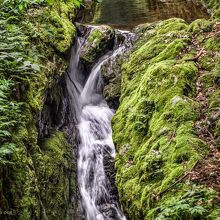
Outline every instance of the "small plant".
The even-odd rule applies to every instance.
[[[11,80],[1,79],[0,82],[0,164],[5,164],[12,163],[8,160],[8,156],[12,154],[16,151],[16,146],[12,141],[12,134],[14,129],[17,125],[17,124],[21,123],[22,119],[21,109],[22,103],[21,103],[11,100],[10,95],[11,97],[11,89],[13,86],[13,84]]]
[[[190,220],[197,219],[201,219],[203,215],[204,213],[205,215],[206,211],[204,208],[204,207],[198,205],[196,206],[190,206],[190,204],[188,204],[188,201],[184,199],[181,200],[176,202],[165,208],[165,207],[161,209],[161,213],[154,219],[156,220],[169,219]]]
[[[177,200],[177,199],[172,200],[170,203],[156,208],[154,210],[154,219],[157,220],[163,220],[167,219],[178,220],[195,220],[204,219],[208,212],[207,213],[208,209],[207,202],[210,192],[209,193],[206,189],[202,189],[195,186],[193,186],[193,188],[187,192]]]

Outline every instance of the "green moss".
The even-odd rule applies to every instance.
[[[12,210],[15,214],[17,219],[21,219],[28,220],[33,218],[48,219],[69,219],[75,212],[76,204],[69,204],[69,199],[72,196],[76,196],[76,188],[75,184],[76,176],[75,169],[76,166],[71,147],[67,141],[67,137],[64,133],[57,131],[50,137],[41,141],[40,148],[36,142],[38,134],[36,128],[32,125],[32,121],[30,118],[30,128],[21,127],[18,134],[14,137],[18,141],[19,149],[16,154],[14,154],[11,160],[15,163],[10,169],[11,174],[4,179],[10,188],[10,195],[13,195],[13,203],[8,204],[8,208],[5,203],[2,207],[3,210]],[[30,146],[27,151],[26,146]],[[27,111],[25,115],[29,115]]]
[[[74,7],[69,4],[67,4],[63,2],[61,2],[59,8],[53,7],[53,8],[50,12],[49,18],[51,22],[51,26],[50,26],[47,21],[45,28],[44,29],[45,38],[50,40],[48,41],[55,46],[58,51],[63,52],[64,52],[71,47],[75,33],[76,33],[76,29],[73,24],[68,16],[73,16]],[[51,36],[52,33],[55,36]]]
[[[73,162],[72,150],[70,146],[64,133],[58,131],[50,137],[42,141],[41,147],[41,151],[39,155],[35,160],[37,168],[38,176],[43,177],[39,179],[40,186],[41,192],[41,200],[44,205],[48,218],[53,219],[55,218],[60,219],[67,219],[71,215],[69,212],[69,207],[71,207],[71,204],[69,204],[69,198],[70,194],[74,194],[75,189],[76,191],[76,186],[71,183],[69,179],[69,175],[71,175],[71,170],[73,171],[75,168],[75,162]],[[77,177],[76,176],[72,176],[73,180]]]
[[[185,30],[189,27],[188,26],[184,20],[182,19],[172,18],[170,19],[169,19],[162,21],[159,23],[158,24],[156,28],[158,34],[167,34],[173,31],[178,31]]]
[[[213,73],[213,72],[206,71],[200,78],[201,81],[203,85],[203,87],[207,92],[207,90],[215,85],[215,79],[216,79],[214,74]]]
[[[74,13],[75,9],[74,5],[70,2],[61,1],[57,1],[52,5],[50,9],[47,7],[40,9],[30,9],[27,14],[28,17],[34,24],[35,33],[33,33],[34,37],[39,36],[43,42],[47,43],[54,47],[58,52],[64,53],[70,48],[73,42],[74,37],[76,33],[76,29],[72,21],[75,15]]]
[[[192,55],[196,52],[187,49],[191,43],[192,33],[197,33],[191,24],[190,28],[185,22],[180,19],[170,19],[165,21],[141,27],[140,42],[136,42],[135,49],[131,55],[127,63],[123,64],[122,68],[121,103],[113,119],[113,135],[118,153],[116,159],[116,184],[118,188],[120,201],[131,219],[157,219],[150,215],[152,209],[156,209],[162,206],[166,207],[173,198],[177,200],[183,196],[187,184],[183,181],[177,186],[169,188],[180,178],[194,167],[198,160],[207,154],[208,150],[208,146],[198,137],[194,128],[194,123],[199,116],[199,103],[194,99],[195,95],[195,85],[199,71],[196,63],[186,60],[184,53],[191,53]],[[206,56],[199,61],[203,67],[209,70],[214,69],[215,63],[210,56]],[[182,219],[188,219],[192,214],[188,213],[186,216],[182,215]],[[204,213],[208,213],[205,206]],[[206,62],[210,60],[210,65]],[[211,211],[211,206],[207,210]]]
[[[209,21],[205,19],[198,19],[194,21],[193,21],[189,26],[188,30],[193,33],[196,34],[204,32],[208,32],[212,30],[212,26],[213,24]]]
[[[63,58],[64,53],[71,47],[73,38],[75,33],[75,28],[72,23],[72,19],[74,15],[74,5],[60,1],[51,7],[38,6],[30,7],[26,14],[20,14],[14,10],[9,11],[7,7],[13,7],[12,5],[6,6],[11,2],[5,4],[0,10],[3,31],[1,36],[1,40],[6,46],[10,45],[11,49],[5,51],[1,48],[10,59],[5,59],[4,65],[1,65],[1,80],[10,78],[11,86],[10,91],[10,96],[7,101],[13,108],[9,112],[14,118],[7,117],[7,122],[13,122],[13,126],[10,125],[11,132],[4,144],[0,139],[1,147],[7,143],[11,150],[13,145],[15,151],[7,156],[8,163],[1,166],[1,172],[0,176],[2,184],[0,184],[1,194],[1,210],[8,210],[13,211],[13,218],[25,220],[34,219],[71,219],[75,212],[75,206],[69,200],[76,197],[75,174],[75,165],[71,147],[67,142],[67,137],[62,132],[56,132],[50,140],[46,140],[43,148],[38,145],[38,133],[36,125],[38,118],[38,113],[42,109],[45,97],[45,91],[54,85],[67,68],[67,61]],[[0,92],[2,95],[2,87],[0,82]],[[12,57],[8,54],[14,54]]]
[[[210,56],[205,56],[201,58],[200,61],[201,68],[205,70],[210,71],[215,67],[215,60],[212,60],[214,59]]]
[[[3,185],[3,189],[5,201],[3,202],[1,207],[2,211],[8,210],[13,212],[13,215],[18,219],[22,219],[27,220],[33,218],[38,218],[41,209],[41,205],[39,199],[40,189],[36,172],[33,160],[30,156],[26,146],[30,146],[29,138],[28,135],[31,135],[27,128],[23,127],[19,127],[19,132],[15,133],[12,138],[16,145],[17,149],[15,153],[11,156],[10,160],[13,164],[2,169],[9,174],[1,176],[3,182],[7,182],[7,187]],[[32,137],[34,137],[33,133]]]
[[[212,38],[208,38],[205,42],[205,46],[206,50],[210,51],[215,50],[213,51],[217,50],[219,53],[220,51],[220,40],[219,38],[211,37]]]
[[[43,103],[43,98],[45,90],[53,86],[59,77],[64,74],[64,73],[67,68],[68,64],[67,60],[63,59],[64,56],[59,56],[66,53],[71,47],[76,33],[76,29],[73,23],[75,6],[70,2],[58,1],[53,4],[50,8],[46,7],[38,8],[30,8],[27,13],[26,17],[27,21],[22,21],[22,25],[26,28],[25,32],[29,39],[31,45],[31,49],[28,53],[29,57],[39,64],[38,69],[39,67],[38,74],[34,77],[28,77],[27,82],[27,92],[25,92],[25,98],[31,107],[37,111],[41,110]],[[33,50],[35,53],[34,55]]]

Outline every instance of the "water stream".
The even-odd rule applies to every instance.
[[[111,121],[114,113],[112,109],[109,108],[103,97],[103,82],[100,73],[102,65],[113,59],[125,50],[128,42],[121,43],[120,45],[115,45],[114,51],[109,51],[94,64],[87,79],[86,78],[82,68],[80,68],[80,50],[86,39],[84,38],[78,38],[77,42],[72,50],[71,64],[67,81],[67,87],[72,100],[72,106],[76,119],[80,140],[78,147],[78,184],[80,192],[82,206],[86,220],[125,220],[125,217],[120,209],[117,199],[117,192],[113,191],[114,186],[106,171],[105,164],[112,164],[111,170],[112,168],[114,170],[113,164],[115,153],[115,149],[112,138]],[[126,35],[126,33],[120,33]]]
[[[78,37],[71,53],[71,60],[66,83],[71,103],[71,109],[75,117],[75,124],[77,125],[79,137],[77,169],[78,183],[83,219],[88,220],[127,220],[121,209],[118,200],[117,191],[114,185],[114,163],[115,149],[112,138],[111,120],[114,114],[114,110],[110,109],[103,96],[103,81],[101,75],[101,69],[107,64],[108,68],[111,68],[111,63],[115,62],[117,56],[123,53],[131,44],[132,34],[128,31],[117,31],[121,37],[123,35],[124,42],[118,41],[117,34],[115,40],[114,49],[106,53],[95,62],[90,69],[89,73],[85,69],[80,59],[81,50],[86,42],[86,36],[92,28],[99,28],[92,26],[88,26],[84,37]],[[141,23],[157,21],[172,17],[179,17],[189,21],[199,18],[208,17],[207,13],[202,7],[198,8],[192,1],[180,0],[175,1],[171,0],[158,0],[154,1],[150,0],[103,0],[97,9],[93,20],[98,24],[108,24],[115,27],[119,27],[128,30]]]

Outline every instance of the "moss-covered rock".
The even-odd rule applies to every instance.
[[[0,94],[3,94],[5,101],[0,103],[1,119],[1,123],[3,119],[8,123],[7,130],[3,129],[2,122],[0,128],[0,163],[1,167],[0,172],[0,185],[1,219],[69,219],[76,218],[76,187],[75,185],[76,177],[74,153],[71,144],[67,141],[66,133],[55,126],[45,140],[39,141],[39,128],[37,127],[38,113],[42,111],[49,88],[53,87],[66,70],[68,63],[65,53],[72,45],[75,34],[75,28],[72,22],[75,7],[73,3],[64,1],[57,1],[51,6],[47,7],[46,4],[30,6],[27,12],[20,11],[10,2],[1,3],[0,13],[1,17],[0,21],[2,30],[1,35],[1,48],[0,55],[8,57],[1,66],[0,81]],[[11,111],[6,111],[2,114],[4,105]],[[63,103],[56,100],[57,107]],[[2,130],[5,134],[5,138],[2,138]]]
[[[81,50],[80,58],[86,63],[91,65],[93,63],[99,58],[108,50],[112,49],[114,38],[114,31],[110,26],[102,25],[103,26],[92,27],[91,31],[86,41]]]
[[[217,194],[215,190],[211,191],[204,186],[198,185],[194,186],[192,182],[185,180],[184,176],[193,169],[197,162],[207,154],[208,146],[206,142],[198,137],[194,124],[200,115],[200,103],[195,99],[197,78],[202,68],[209,72],[216,68],[217,54],[212,55],[207,50],[197,63],[194,59],[199,51],[192,45],[192,41],[197,42],[194,34],[203,47],[208,40],[206,32],[213,32],[213,22],[205,22],[199,31],[197,27],[201,21],[196,21],[190,26],[180,19],[170,19],[157,23],[142,25],[136,29],[139,38],[134,46],[134,50],[128,61],[122,65],[121,103],[113,119],[113,135],[117,150],[116,165],[116,182],[119,192],[119,197],[125,211],[131,219],[203,219],[211,213],[213,209],[217,210],[216,206],[211,206],[208,201],[213,200]],[[219,39],[213,39],[215,45]],[[196,205],[199,201],[203,201],[200,205]]]
[[[69,1],[55,1],[50,7],[36,8],[32,8],[27,11],[27,18],[33,22],[29,24],[30,28],[30,33],[35,37],[40,37],[42,41],[48,44],[61,53],[66,52],[72,45],[76,30],[75,25],[74,27],[73,22],[75,15],[75,8],[74,4]]]
[[[76,188],[77,190],[76,181],[76,160],[72,151],[72,146],[68,143],[66,134],[62,132],[58,131],[49,137],[43,140],[41,144],[41,150],[38,155],[35,159],[35,164],[38,176],[42,178],[39,179],[40,187],[40,192],[42,204],[44,205],[45,213],[49,219],[70,219],[76,217],[77,201],[71,203],[70,200],[76,200]]]

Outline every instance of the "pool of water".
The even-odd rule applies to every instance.
[[[93,23],[100,24],[107,24],[118,27],[129,29],[139,24],[144,23],[167,19],[173,17],[182,18],[188,22],[192,21],[199,18],[208,18],[209,15],[206,9],[201,5],[196,4],[191,0],[103,0],[96,8],[95,13],[93,19]]]

